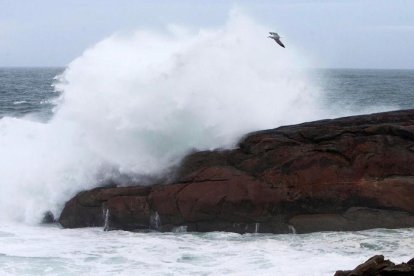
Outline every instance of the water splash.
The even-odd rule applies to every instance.
[[[104,228],[103,226],[104,231],[109,231],[109,219],[110,215],[109,210],[108,208],[104,208],[103,210],[104,224]]]
[[[258,233],[259,232],[260,224],[261,223],[255,223],[255,228],[254,233]]]
[[[323,117],[318,111],[319,92],[299,69],[303,67],[302,58],[292,45],[285,49],[276,46],[266,37],[268,28],[239,13],[233,13],[225,25],[214,29],[201,29],[194,32],[188,31],[183,27],[179,33],[174,29],[161,33],[143,30],[127,35],[113,35],[84,52],[82,56],[73,61],[57,80],[56,89],[62,92],[53,118],[46,124],[23,119],[7,118],[0,119],[0,172],[2,192],[0,196],[0,218],[36,222],[40,221],[43,212],[50,210],[57,216],[66,201],[81,190],[92,188],[101,181],[121,175],[128,175],[138,182],[141,175],[155,175],[164,173],[192,149],[205,150],[222,147],[233,147],[241,136],[250,131],[275,127],[284,124],[301,122]]]
[[[292,234],[297,234],[297,232],[294,226],[292,225],[288,225],[289,232]]]
[[[177,233],[183,233],[187,232],[187,228],[189,228],[185,225],[181,226],[178,226],[173,228],[172,231],[172,232]]]
[[[160,229],[161,223],[160,217],[158,213],[159,212],[152,212],[150,218],[150,225],[151,229],[158,230]]]

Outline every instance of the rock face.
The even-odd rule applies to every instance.
[[[334,276],[369,276],[373,275],[378,276],[397,275],[400,276],[407,275],[405,276],[414,275],[414,258],[406,263],[396,265],[392,262],[388,260],[384,260],[384,256],[380,255],[377,255],[367,260],[365,263],[358,266],[353,270],[347,271],[337,271]]]
[[[66,203],[59,220],[63,227],[105,226],[109,229],[156,229],[162,231],[180,230],[197,231],[216,231],[284,233],[294,232],[299,233],[334,230],[359,230],[382,227],[389,228],[414,227],[414,110],[407,110],[318,121],[251,133],[241,140],[236,149],[196,152],[187,156],[168,185],[156,185],[149,187],[134,186],[130,187],[100,188],[82,192]]]

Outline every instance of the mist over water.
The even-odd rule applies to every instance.
[[[83,55],[72,62],[58,79],[56,89],[62,93],[53,116],[47,123],[26,119],[5,117],[0,120],[0,169],[2,193],[0,193],[0,218],[29,222],[38,222],[44,211],[51,210],[57,215],[65,202],[78,191],[92,187],[102,180],[117,174],[137,175],[160,174],[179,161],[191,149],[201,150],[235,146],[241,136],[250,131],[323,117],[318,111],[318,89],[312,86],[303,73],[300,55],[291,46],[284,50],[266,37],[269,29],[238,13],[233,13],[224,27],[189,31],[184,27],[171,26],[163,33],[141,30],[127,34],[111,36],[85,51]]]

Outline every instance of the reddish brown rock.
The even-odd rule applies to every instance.
[[[392,275],[405,276],[414,275],[414,267],[411,259],[408,263],[404,263],[396,265],[392,262],[383,258],[385,257],[381,255],[377,255],[372,257],[362,264],[358,265],[354,270],[344,271],[337,271],[333,276],[388,276]]]
[[[150,219],[151,215],[151,210],[146,197],[144,196],[130,196],[116,196],[109,199],[104,205],[105,215],[106,217],[106,212],[108,212],[108,217],[107,220],[111,221],[107,226],[106,230],[117,229],[133,230],[138,229],[148,229],[148,223]]]
[[[299,233],[327,230],[358,230],[381,227],[394,228],[414,226],[414,127],[414,110],[406,110],[319,121],[284,127],[252,133],[243,138],[236,149],[196,152],[187,156],[175,173],[175,177],[166,185],[155,185],[151,187],[138,187],[100,188],[80,193],[66,204],[59,221],[65,227],[78,227],[103,225],[105,221],[104,213],[108,210],[109,215],[107,221],[109,229],[132,229],[155,228],[165,232],[184,225],[190,231],[219,231],[287,233],[295,231]]]

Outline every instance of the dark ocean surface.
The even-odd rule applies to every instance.
[[[20,117],[32,113],[36,113],[40,114],[44,117],[50,116],[53,107],[52,100],[58,96],[54,90],[52,85],[54,81],[54,77],[64,71],[63,68],[0,68],[0,117],[6,116]]]
[[[358,113],[362,110],[383,110],[406,109],[414,108],[414,70],[355,69],[315,69],[310,72],[313,81],[317,83],[323,92],[321,102],[322,108],[340,108],[343,112]],[[56,76],[63,72],[64,68],[0,68],[0,117],[6,116],[21,117],[33,113],[44,119],[50,118],[54,106],[53,102],[59,95],[54,90],[53,84]]]

